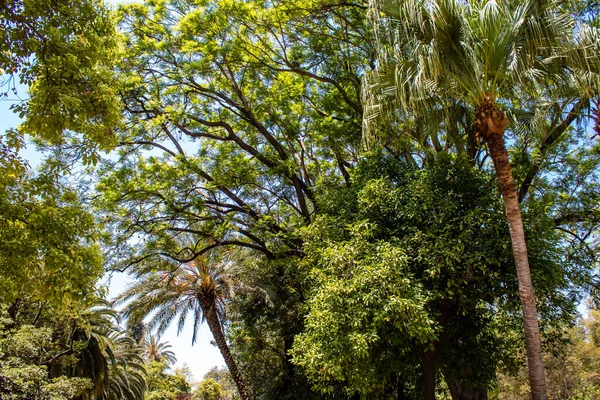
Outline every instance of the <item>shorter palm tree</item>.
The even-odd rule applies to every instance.
[[[82,320],[72,328],[71,338],[73,342],[85,343],[84,347],[76,353],[77,359],[76,364],[66,363],[60,357],[50,363],[50,375],[54,377],[63,375],[90,379],[93,385],[90,391],[79,397],[78,400],[96,399],[101,400],[136,400],[141,399],[146,388],[146,373],[140,349],[132,338],[128,336],[118,324],[118,316],[116,311],[108,306],[107,302],[99,300],[96,305],[83,312],[81,316]],[[73,347],[63,354],[72,354]]]
[[[140,350],[135,341],[121,331],[113,333],[112,342],[112,346],[105,350],[109,358],[109,384],[102,394],[96,398],[99,400],[138,400],[142,398],[146,389],[146,372],[143,360],[140,354]]]
[[[178,333],[183,330],[187,317],[191,313],[194,317],[192,344],[195,343],[200,324],[206,320],[215,341],[235,382],[242,400],[246,400],[250,398],[243,379],[232,356],[223,331],[223,320],[225,312],[225,301],[231,295],[232,281],[226,270],[226,264],[221,261],[214,261],[202,255],[191,262],[183,264],[174,264],[165,259],[155,260],[155,264],[150,267],[138,265],[135,283],[116,299],[116,304],[126,304],[124,312],[130,324],[136,324],[148,317],[150,318],[147,325],[149,330],[156,330],[158,335],[162,334],[177,317]]]
[[[143,354],[145,359],[149,361],[153,361],[164,362],[171,365],[176,363],[176,358],[174,352],[170,350],[172,346],[166,342],[160,342],[158,337],[155,335],[149,334],[145,336],[143,344]]]

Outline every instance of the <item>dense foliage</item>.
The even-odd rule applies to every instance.
[[[297,337],[294,352],[296,362],[304,368],[313,381],[321,383],[325,391],[331,381],[344,381],[351,389],[380,398],[395,391],[412,390],[418,385],[418,371],[427,365],[426,350],[431,347],[448,386],[457,385],[464,391],[493,387],[497,367],[514,363],[515,342],[510,337],[520,337],[518,320],[514,318],[518,305],[515,274],[511,266],[508,232],[491,177],[474,168],[464,158],[452,159],[444,157],[422,169],[410,168],[388,156],[370,156],[354,170],[355,183],[349,188],[338,188],[324,193],[323,216],[310,227],[306,261],[313,287],[307,305],[306,332]],[[565,257],[559,246],[560,239],[545,215],[527,215],[529,229],[537,233],[532,237],[530,255],[538,296],[544,303],[543,314],[545,330],[568,323],[574,310],[567,294],[578,289],[566,277],[573,261]],[[588,281],[594,272],[591,260],[579,270],[587,269]]]
[[[282,399],[513,399],[529,396],[520,277],[515,270],[513,222],[504,210],[509,193],[522,221],[537,308],[550,398],[593,399],[598,395],[598,278],[596,237],[600,223],[598,79],[598,7],[592,2],[578,1],[569,9],[555,1],[460,1],[446,0],[355,2],[320,0],[147,0],[110,9],[100,0],[11,0],[0,5],[0,65],[5,93],[16,89],[16,79],[28,86],[30,98],[13,107],[25,121],[0,137],[0,397],[10,399]],[[173,323],[185,330],[187,320],[195,331],[206,322],[229,370],[210,371],[201,382],[192,382],[188,372],[171,368],[177,356],[159,336]],[[103,274],[116,271],[128,272],[134,282],[110,304],[99,282]],[[47,160],[33,172],[19,154],[27,135],[46,152]],[[501,126],[507,161],[502,166],[488,132]],[[586,320],[577,319],[577,306],[588,296],[592,310]]]
[[[91,292],[94,285],[101,273],[101,258],[100,249],[96,242],[98,235],[93,216],[83,207],[77,191],[66,186],[51,173],[43,173],[33,177],[26,161],[19,157],[18,150],[23,145],[17,134],[0,135],[0,246],[0,301],[11,302],[24,295],[32,295],[39,299],[59,302],[64,298],[80,298]]]

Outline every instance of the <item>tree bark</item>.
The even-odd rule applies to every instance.
[[[435,400],[436,374],[436,365],[438,349],[437,351],[437,344],[435,350],[422,350],[421,357],[423,369],[423,385],[422,400]]]
[[[236,384],[239,393],[242,400],[250,400],[250,396],[248,392],[244,381],[231,354],[229,347],[223,333],[219,318],[214,309],[214,307],[209,307],[203,306],[203,311],[208,325],[228,368],[233,380]]]
[[[547,400],[545,377],[543,364],[539,326],[537,316],[537,306],[531,279],[526,243],[521,213],[511,166],[508,161],[508,154],[504,142],[503,131],[498,133],[489,133],[485,138],[488,144],[490,156],[493,161],[505,207],[508,223],[517,273],[519,289],[519,294],[522,306],[530,385],[533,400]]]

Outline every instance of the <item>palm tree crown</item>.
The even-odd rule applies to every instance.
[[[193,331],[192,344],[195,344],[200,323],[204,322],[206,318],[206,311],[214,311],[221,321],[225,313],[225,300],[232,291],[231,280],[227,275],[225,265],[221,263],[209,264],[208,258],[198,258],[192,262],[181,265],[165,264],[153,270],[142,270],[138,272],[136,282],[116,299],[117,304],[128,303],[123,313],[128,319],[128,324],[135,324],[150,316],[147,325],[149,331],[155,330],[159,336],[177,319],[178,334],[182,331],[189,314],[193,314]]]
[[[173,364],[176,362],[176,358],[174,352],[170,350],[172,346],[166,342],[160,342],[157,336],[149,334],[145,338],[143,344],[144,357],[150,361],[166,362],[168,364]]]
[[[229,349],[223,330],[226,300],[232,293],[232,278],[229,273],[225,256],[221,259],[199,256],[189,263],[175,264],[166,259],[155,260],[155,264],[146,267],[138,265],[135,283],[116,299],[117,304],[127,303],[124,312],[130,323],[134,325],[142,322],[145,318],[149,318],[147,325],[149,330],[156,330],[158,335],[162,334],[175,319],[177,319],[178,334],[182,331],[189,313],[193,314],[193,330],[192,345],[196,340],[200,323],[206,321],[235,382],[243,400],[249,399],[244,382]]]
[[[377,117],[387,113],[421,114],[426,110],[429,114],[434,104],[444,104],[449,100],[476,107],[489,98],[505,101],[517,99],[531,100],[539,95],[539,90],[544,87],[559,90],[576,88],[580,95],[594,96],[600,87],[597,73],[599,69],[596,51],[600,48],[598,31],[585,25],[577,26],[575,20],[554,1],[534,0],[523,1],[499,0],[460,2],[456,0],[402,1],[385,0],[372,3],[380,55],[377,70],[366,84],[370,118],[366,119],[367,127],[378,125]],[[440,125],[431,125],[435,131],[439,131]]]

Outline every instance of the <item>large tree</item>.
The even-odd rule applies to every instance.
[[[126,5],[121,9],[122,25],[126,40],[126,56],[118,66],[127,82],[120,93],[125,105],[125,123],[118,133],[120,158],[107,164],[101,173],[99,207],[112,227],[115,251],[111,251],[108,263],[113,269],[132,269],[143,257],[160,255],[182,263],[216,248],[245,248],[249,254],[241,262],[256,261],[251,276],[277,297],[277,306],[266,304],[256,311],[274,327],[269,336],[276,354],[274,362],[262,364],[273,371],[272,379],[263,380],[282,398],[296,398],[298,378],[287,354],[296,335],[303,328],[299,305],[303,289],[298,285],[296,257],[302,253],[302,241],[297,229],[309,222],[317,211],[313,202],[314,190],[321,180],[349,181],[349,171],[358,157],[361,135],[360,79],[373,55],[365,25],[365,4],[262,2],[216,2],[208,7],[194,1],[169,1]],[[169,245],[175,238],[191,233],[198,240],[193,253],[183,258]],[[248,364],[249,373],[258,371]]]
[[[489,388],[493,387],[498,366],[513,364],[520,344],[522,326],[517,315],[519,304],[516,275],[512,263],[508,232],[493,176],[472,166],[465,156],[443,156],[421,168],[410,166],[388,154],[367,155],[354,171],[352,187],[332,187],[320,194],[322,214],[307,232],[307,256],[303,264],[311,282],[306,305],[308,315],[304,332],[298,336],[294,348],[294,358],[321,390],[329,391],[342,381],[350,391],[367,397],[386,398],[394,393],[411,398],[436,391],[435,378],[441,373],[454,399],[486,399]],[[525,214],[528,232],[533,232],[531,258],[532,266],[542,277],[537,294],[544,305],[540,315],[547,329],[556,329],[570,322],[576,304],[570,299],[581,283],[565,279],[574,262],[559,245],[566,235],[553,229],[552,219],[543,208],[533,208]],[[593,256],[577,266],[590,282],[593,275]]]
[[[553,1],[462,3],[451,0],[376,3],[374,14],[382,11],[389,17],[379,35],[382,52],[378,71],[374,76],[374,88],[386,94],[392,93],[403,113],[415,115],[417,120],[426,121],[427,112],[442,114],[444,120],[461,108],[472,114],[473,128],[464,128],[486,143],[496,172],[505,206],[519,283],[519,293],[522,303],[528,363],[533,399],[546,399],[546,394],[536,302],[532,284],[523,225],[516,187],[504,140],[508,119],[503,108],[536,101],[540,90],[572,91],[571,96],[578,95],[581,99],[572,111],[576,114],[589,105],[589,97],[597,93],[598,85],[596,51],[596,31],[582,25],[575,37],[575,21]],[[439,122],[438,118],[431,118],[423,129],[432,128],[431,122]],[[552,144],[554,132],[548,132],[548,141]],[[521,189],[526,192],[529,184],[526,179]],[[375,113],[386,107],[376,104]],[[436,137],[439,126],[433,127]],[[427,398],[434,398],[431,392]]]

